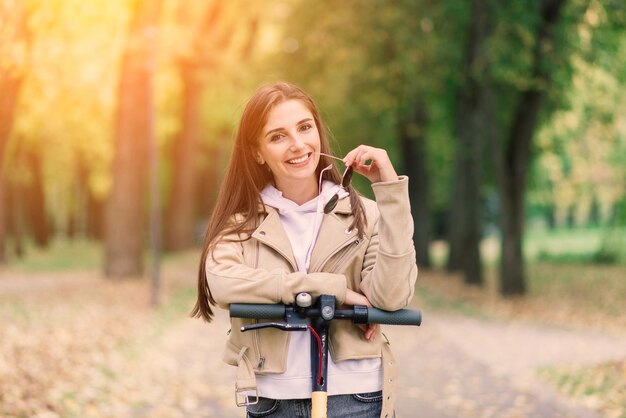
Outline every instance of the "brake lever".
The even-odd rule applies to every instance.
[[[276,328],[285,331],[304,331],[308,330],[308,325],[305,323],[291,324],[284,322],[262,322],[264,323],[259,323],[242,326],[240,329],[242,332],[259,329],[268,328]]]

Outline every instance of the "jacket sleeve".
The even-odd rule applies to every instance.
[[[372,184],[379,215],[375,222],[371,239],[365,255],[362,273],[361,290],[375,307],[392,311],[404,308],[409,304],[413,296],[418,271],[416,263],[413,236],[414,226],[411,214],[408,190],[408,177],[401,175],[397,181],[381,182]]]
[[[283,269],[269,270],[249,267],[245,264],[243,251],[245,246],[240,242],[229,242],[230,236],[218,242],[212,253],[208,255],[205,266],[208,284],[213,297],[219,306],[225,309],[232,303],[283,303],[290,304],[294,303],[296,295],[301,292],[308,292],[315,298],[322,294],[332,294],[336,295],[338,302],[342,304],[345,299],[347,287],[345,276],[336,274],[322,272],[316,273],[289,272]]]

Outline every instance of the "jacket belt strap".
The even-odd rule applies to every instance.
[[[249,347],[245,346],[240,351],[238,355],[237,368],[237,375],[235,385],[235,393],[236,403],[238,407],[252,405],[258,403],[258,395],[256,383],[256,378],[252,364],[246,353]],[[252,395],[249,393],[251,392],[255,393]],[[251,397],[254,400],[250,400]]]
[[[383,379],[383,403],[380,418],[390,418],[394,417],[394,410],[396,398],[396,393],[398,370],[396,362],[390,347],[389,341],[388,340],[382,344]]]

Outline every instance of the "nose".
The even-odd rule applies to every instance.
[[[303,148],[304,146],[304,142],[303,140],[298,133],[296,133],[290,136],[292,140],[291,143],[291,149],[294,150],[299,150]]]

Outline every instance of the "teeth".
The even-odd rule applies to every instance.
[[[301,163],[307,160],[308,159],[308,155],[306,155],[302,157],[296,159],[288,160],[288,163],[292,164],[296,164]]]

